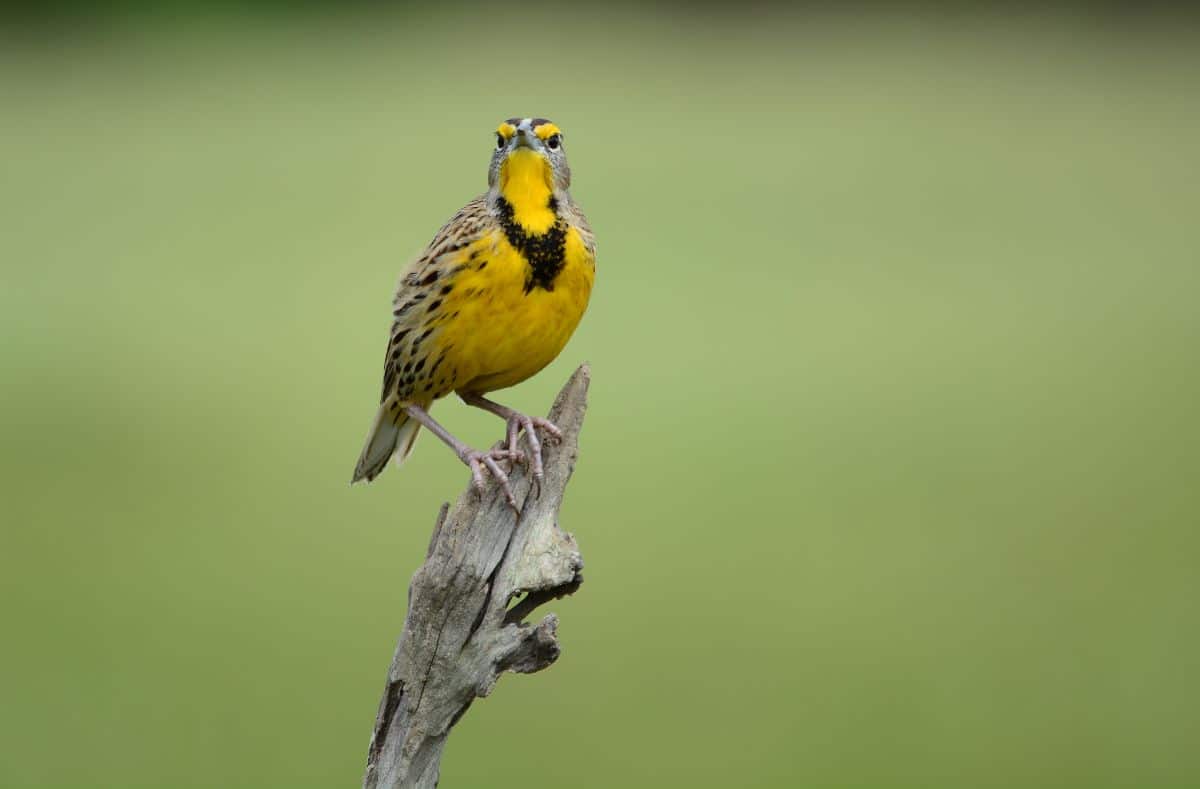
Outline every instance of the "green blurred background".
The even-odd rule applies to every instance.
[[[503,397],[539,413],[578,362],[593,363],[592,408],[561,520],[583,547],[587,581],[576,597],[555,603],[565,654],[547,673],[507,677],[455,729],[443,763],[442,786],[1186,787],[1200,784],[1200,516],[1200,39],[1191,20],[1083,13],[599,9],[496,4],[392,11],[152,14],[9,29],[0,48],[0,481],[3,488],[0,786],[353,787],[359,782],[379,692],[438,505],[464,488],[466,471],[428,436],[409,465],[366,488],[346,485],[376,402],[390,299],[399,271],[456,208],[483,189],[494,125],[509,115],[547,115],[565,128],[579,199],[599,236],[598,286],[583,326],[555,366]],[[477,445],[500,437],[500,422],[447,400],[437,414]]]

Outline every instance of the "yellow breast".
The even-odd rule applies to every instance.
[[[574,331],[586,310],[594,278],[594,259],[575,228],[567,228],[564,261],[550,288],[528,287],[529,263],[498,228],[462,251],[454,276],[449,279],[439,312],[446,316],[436,342],[443,353],[451,390],[480,393],[506,388],[533,376],[557,357]]]

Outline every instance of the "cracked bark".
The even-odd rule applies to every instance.
[[[536,625],[523,621],[541,604],[575,592],[582,581],[582,560],[573,536],[558,529],[557,514],[578,453],[578,435],[585,415],[589,375],[586,364],[577,370],[559,394],[548,416],[563,431],[563,440],[544,444],[545,478],[538,492],[525,465],[515,467],[510,479],[514,495],[522,504],[519,516],[507,504],[499,487],[493,484],[479,497],[469,485],[453,507],[442,505],[424,563],[411,579],[405,624],[394,655],[372,733],[363,785],[366,789],[437,786],[442,751],[450,731],[476,698],[488,695],[503,671],[532,673],[548,666],[558,658],[557,617],[549,613]]]

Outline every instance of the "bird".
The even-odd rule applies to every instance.
[[[518,507],[502,463],[527,463],[539,486],[544,474],[540,430],[549,440],[562,439],[559,428],[544,418],[529,416],[485,396],[517,384],[538,373],[559,355],[579,324],[588,305],[596,272],[596,240],[585,216],[570,194],[571,177],[561,129],[548,119],[527,117],[506,119],[497,127],[488,173],[488,189],[454,214],[403,273],[392,303],[392,323],[387,344],[380,402],[350,483],[374,480],[394,457],[397,465],[409,456],[422,426],[448,446],[470,471],[474,488],[483,495],[485,472],[498,482],[509,505]],[[453,392],[467,405],[488,411],[506,421],[505,443],[499,449],[477,450],[457,438],[430,415],[431,404]],[[519,447],[523,435],[528,453]]]

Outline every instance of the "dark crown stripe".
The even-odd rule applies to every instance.
[[[554,123],[550,120],[545,118],[533,118],[531,121],[531,128],[536,129],[538,126],[549,123]],[[504,122],[511,125],[515,126],[519,125],[524,118],[520,117],[506,119]]]

